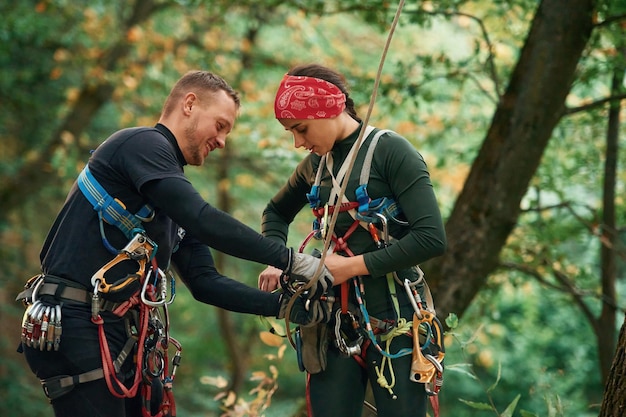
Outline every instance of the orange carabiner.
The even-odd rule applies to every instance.
[[[430,311],[422,309],[420,312],[422,317],[420,319],[416,311],[413,317],[413,340],[414,344],[413,351],[411,370],[409,379],[414,382],[425,383],[430,383],[439,372],[440,375],[443,371],[443,361],[445,354],[445,350],[443,346],[442,331],[441,326],[435,315]],[[436,356],[429,354],[423,354],[419,338],[419,334],[420,326],[425,323],[430,328],[426,338],[431,338],[430,343],[437,344],[437,351]]]

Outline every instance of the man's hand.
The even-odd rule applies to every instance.
[[[299,282],[307,284],[310,282],[317,272],[320,262],[319,258],[301,253],[294,252],[291,248],[291,260],[287,270],[284,271],[284,275],[281,279],[286,280],[288,284],[299,283]],[[307,298],[310,300],[319,300],[321,296],[325,294],[334,285],[334,280],[333,276],[325,266],[322,265],[319,277],[308,290]]]
[[[331,317],[331,305],[328,301],[314,300],[309,300],[301,296],[297,296],[293,303],[289,312],[289,320],[294,323],[307,327],[320,323],[327,323]],[[277,318],[281,319],[285,318],[288,304],[292,296],[287,293],[282,293],[279,300],[280,306]]]

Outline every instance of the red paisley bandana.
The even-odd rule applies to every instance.
[[[345,108],[346,97],[336,85],[321,79],[304,76],[298,76],[284,75],[277,92],[274,105],[275,115],[276,119],[316,119],[331,118],[340,114]]]

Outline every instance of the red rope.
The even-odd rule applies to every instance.
[[[103,371],[105,380],[110,391],[116,398],[131,398],[136,395],[142,379],[141,364],[143,360],[144,348],[144,342],[147,334],[148,316],[147,306],[143,306],[140,310],[140,324],[139,328],[142,330],[139,336],[137,358],[136,360],[137,366],[133,383],[129,389],[117,377],[113,361],[108,344],[104,327],[104,321],[100,315],[95,318],[92,317],[92,322],[98,326],[98,330]]]

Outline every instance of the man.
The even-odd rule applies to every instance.
[[[297,253],[261,235],[203,200],[185,176],[184,165],[202,165],[211,152],[224,147],[227,136],[233,128],[240,103],[237,93],[220,77],[205,71],[193,71],[184,75],[174,86],[165,102],[161,116],[155,127],[136,127],[117,131],[97,148],[71,190],[47,237],[41,252],[41,274],[29,281],[26,291],[17,297],[30,306],[25,314],[21,348],[33,373],[40,379],[57,416],[140,416],[144,407],[153,415],[170,415],[172,405],[161,385],[168,382],[162,369],[147,369],[149,360],[167,353],[167,320],[158,320],[153,310],[167,302],[167,269],[173,267],[198,301],[234,311],[269,316],[279,316],[285,309],[287,296],[265,293],[219,274],[215,268],[209,247],[240,258],[280,268],[293,279],[306,281],[316,273],[320,259]],[[328,319],[319,315],[324,309],[305,309],[302,300],[298,298],[291,309],[290,320],[303,323]],[[311,289],[310,294],[322,293],[332,282],[332,275],[321,266],[323,278]],[[312,298],[308,306],[320,302]]]

